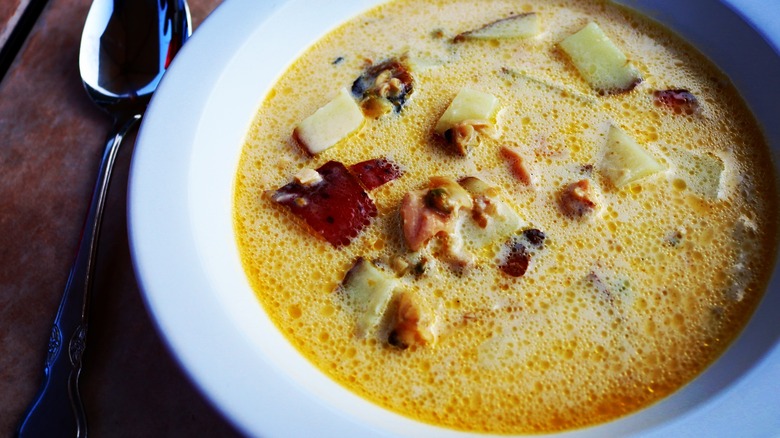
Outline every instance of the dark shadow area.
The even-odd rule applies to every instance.
[[[31,0],[10,35],[6,43],[0,50],[0,80],[1,82],[20,50],[38,18],[47,4],[48,0]]]

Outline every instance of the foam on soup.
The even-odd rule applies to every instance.
[[[654,403],[688,383],[720,355],[748,321],[766,286],[775,255],[777,195],[768,147],[752,115],[727,78],[691,46],[650,20],[610,3],[586,0],[481,2],[465,0],[418,1],[395,0],[348,21],[314,44],[281,76],[257,112],[242,153],[235,189],[235,225],[242,261],[257,297],[278,328],[303,355],[332,379],[374,403],[417,420],[456,429],[506,434],[562,431],[612,420]],[[434,174],[456,180],[473,175],[497,189],[500,200],[520,218],[515,237],[530,229],[544,234],[543,246],[528,245],[527,267],[522,276],[509,276],[499,267],[512,249],[506,237],[485,246],[466,231],[468,216],[457,225],[468,260],[461,265],[437,256],[442,244],[434,237],[422,251],[409,251],[399,211],[406,193],[424,189]],[[266,194],[289,183],[302,169],[315,169],[332,160],[349,165],[373,158],[388,158],[403,170],[401,177],[368,192],[379,213],[348,245],[335,247],[309,230],[301,219]],[[296,126],[360,77],[368,66],[386,59],[403,59],[414,77],[414,89],[401,110],[366,119],[357,131],[317,155],[306,154],[292,135]],[[344,293],[344,277],[361,257],[392,278],[396,289],[414,296],[427,317],[428,341],[399,347],[388,340],[385,317],[371,333],[355,334],[361,311]],[[627,93],[600,93],[589,85],[558,44],[590,22],[596,22],[641,74],[643,80]],[[484,135],[463,155],[452,152],[432,130],[462,88],[478,90],[498,98],[493,135]],[[664,169],[618,188],[600,166],[612,126],[631,136]],[[540,32],[529,38],[452,40],[456,35],[502,18],[533,11],[539,18]],[[588,179],[595,206],[582,216],[568,214],[560,202],[565,187]],[[699,102],[696,111],[676,110],[659,101],[658,91],[685,90]],[[502,148],[509,148],[521,156],[530,180],[519,180]],[[426,260],[422,273],[396,266]]]

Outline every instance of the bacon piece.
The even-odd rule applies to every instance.
[[[527,250],[526,246],[521,242],[516,239],[512,239],[507,244],[508,250],[506,256],[501,261],[499,268],[506,274],[513,277],[522,277],[526,272],[528,268],[531,256]]]
[[[546,238],[546,234],[538,229],[530,228],[523,231],[520,236],[516,236],[505,243],[504,251],[499,264],[499,268],[506,274],[513,277],[521,277],[526,273],[533,255],[544,247],[544,242]]]
[[[272,200],[289,208],[291,212],[305,221],[312,231],[336,247],[345,246],[363,230],[378,213],[376,207],[355,176],[341,163],[334,161],[329,161],[315,171],[322,177],[321,181],[306,185],[294,181],[269,194]]]
[[[512,148],[505,146],[501,147],[501,155],[506,159],[509,164],[511,172],[516,179],[526,186],[530,186],[532,182],[530,173],[525,165],[522,157],[518,151]]]
[[[377,158],[360,162],[349,167],[349,169],[360,181],[367,190],[372,190],[386,183],[396,179],[403,175],[403,172],[396,163],[384,158]]]
[[[522,235],[533,247],[540,248],[544,247],[544,242],[546,238],[546,234],[540,230],[534,228],[530,228],[523,231]]]
[[[669,90],[656,90],[653,95],[655,104],[658,106],[665,106],[671,109],[678,114],[686,114],[690,115],[699,111],[699,103],[695,96],[687,90],[683,89],[671,89]]]
[[[593,211],[597,206],[594,192],[588,179],[584,179],[570,184],[561,191],[558,198],[559,204],[563,212],[568,216],[572,218],[580,218]]]

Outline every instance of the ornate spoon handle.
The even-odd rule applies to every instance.
[[[95,261],[104,207],[114,162],[123,139],[129,131],[141,118],[140,114],[116,121],[113,131],[117,133],[109,138],[103,155],[97,180],[76,257],[53,324],[44,369],[44,379],[38,394],[30,406],[17,431],[17,437],[87,437],[86,417],[78,387],[87,335],[89,298],[92,287]]]

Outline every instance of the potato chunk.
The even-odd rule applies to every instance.
[[[535,12],[516,15],[493,21],[479,28],[461,33],[453,38],[453,42],[461,42],[468,39],[485,39],[489,40],[515,38],[525,38],[532,37],[538,34],[540,30],[539,17]]]
[[[615,126],[610,126],[607,138],[606,151],[599,165],[599,170],[618,188],[622,187],[647,176],[661,171],[666,168],[658,162],[631,137]]]
[[[493,121],[490,120],[494,113],[498,102],[497,98],[489,93],[485,93],[466,88],[463,88],[453,100],[436,125],[435,132],[444,137],[453,152],[465,157],[471,147],[477,145],[481,140],[481,135],[486,135],[493,138],[497,138],[497,132],[493,125]]]
[[[351,269],[346,273],[341,285],[342,290],[355,308],[357,314],[356,329],[356,335],[361,338],[365,338],[377,330],[399,283],[398,279],[380,270],[370,262],[361,257],[355,261]]]
[[[670,158],[673,162],[674,172],[675,177],[685,182],[686,188],[692,192],[706,199],[713,200],[718,199],[721,191],[721,183],[725,169],[725,164],[721,158],[711,153],[703,152],[694,152],[678,147],[670,150]]]
[[[485,248],[515,233],[522,226],[522,221],[519,215],[505,202],[501,198],[499,188],[491,185],[475,177],[466,177],[459,182],[473,198],[473,206],[471,210],[471,217],[472,221],[468,221],[463,224],[462,230],[463,238],[467,241],[476,249]]]
[[[450,104],[439,120],[435,127],[435,132],[440,135],[444,135],[446,131],[461,123],[471,120],[490,120],[494,113],[498,104],[498,99],[491,94],[478,91],[468,88],[462,88]]]
[[[338,96],[299,123],[294,130],[293,135],[300,145],[304,147],[309,154],[314,155],[330,148],[356,130],[365,122],[363,113],[347,89],[342,89]]]
[[[631,90],[643,80],[637,69],[633,67],[623,52],[616,46],[596,23],[591,22],[583,28],[562,41],[558,44],[569,57],[579,72],[592,88],[601,93],[610,94],[626,92]]]

